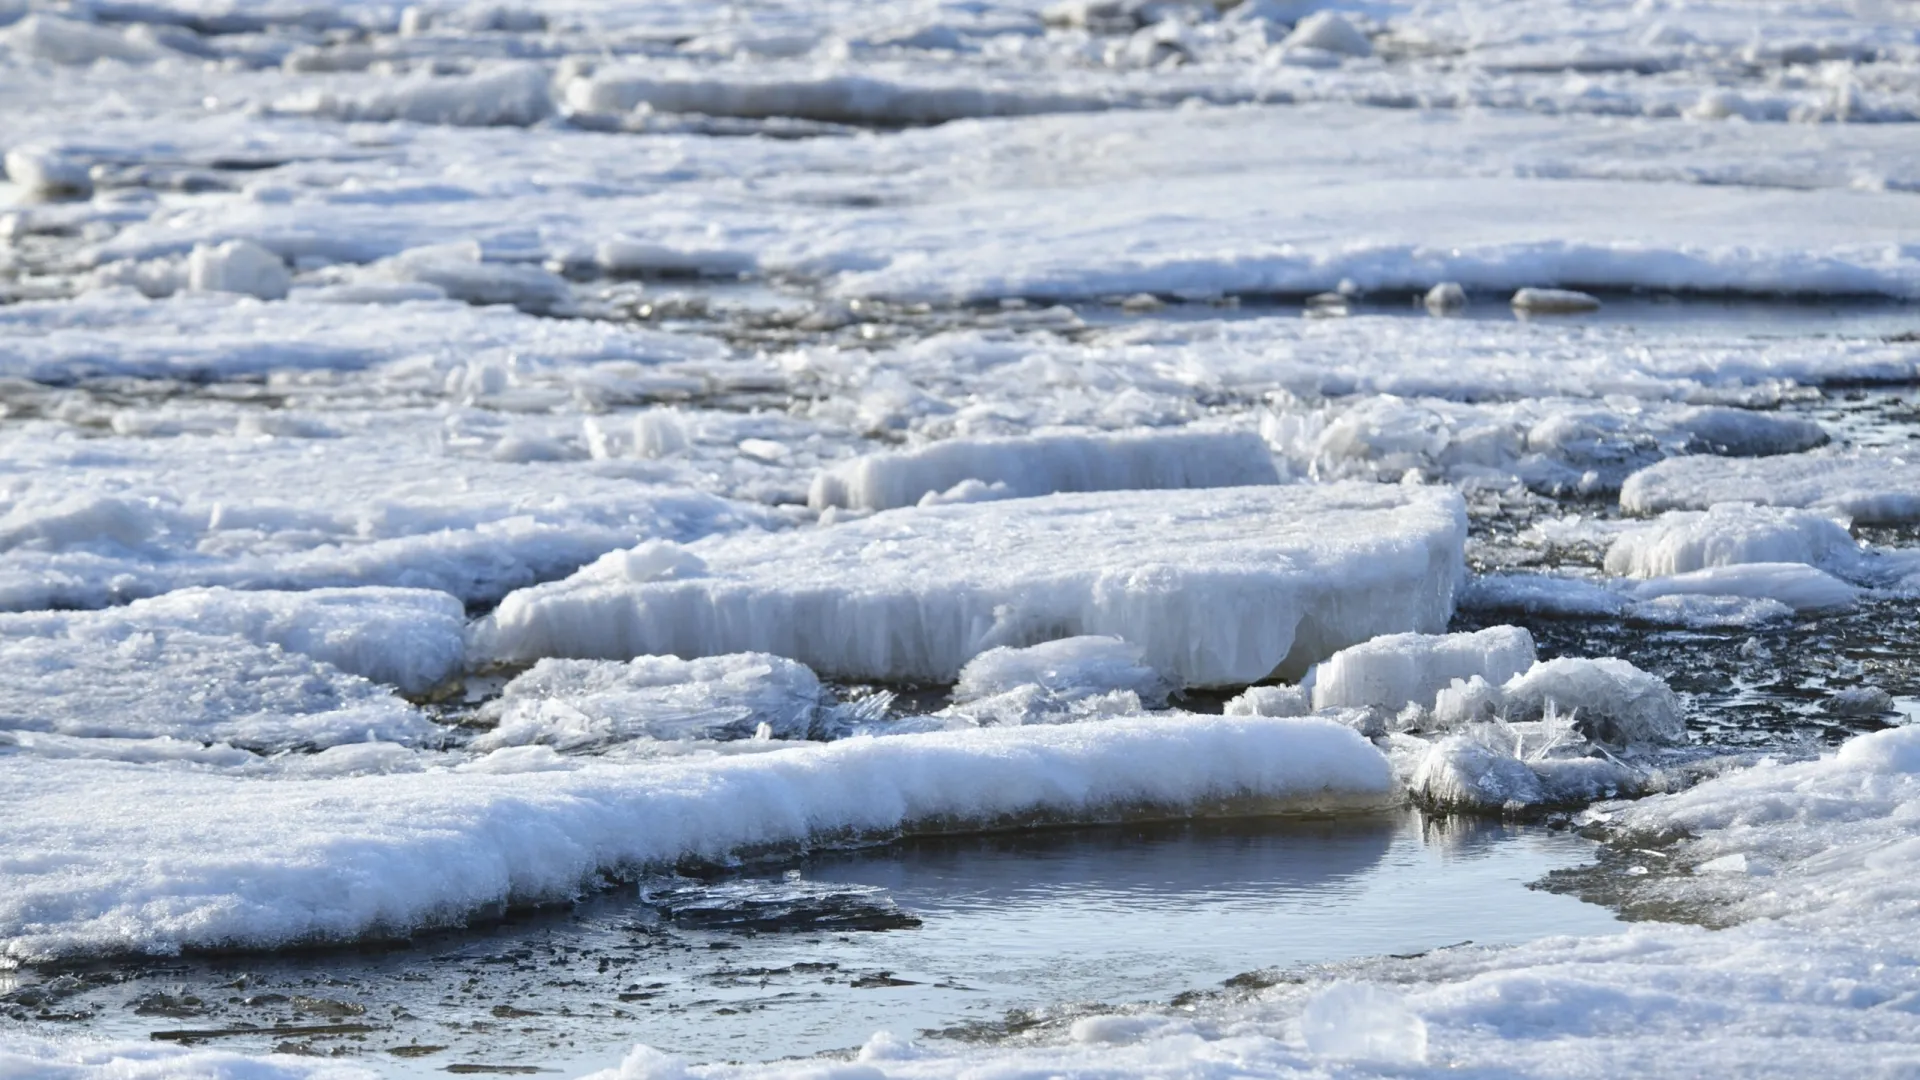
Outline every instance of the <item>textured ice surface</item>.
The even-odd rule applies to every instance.
[[[1717,566],[1642,582],[1634,587],[1631,594],[1640,601],[1682,596],[1727,597],[1777,602],[1795,611],[1819,611],[1850,607],[1858,598],[1861,590],[1822,570],[1798,562],[1752,562],[1733,565]]]
[[[388,933],[456,921],[500,903],[567,899],[592,886],[603,872],[908,830],[1040,820],[1087,821],[1141,814],[1178,815],[1239,799],[1249,807],[1334,808],[1387,804],[1395,792],[1385,757],[1349,729],[1320,719],[1171,717],[868,738],[749,754],[623,765],[554,757],[530,772],[479,768],[313,780],[235,778],[188,769],[0,755],[7,789],[35,812],[0,819],[0,937],[13,957],[118,949],[165,951],[191,945],[270,945]]]
[[[974,656],[961,670],[952,693],[952,705],[941,714],[954,720],[954,726],[1062,722],[1126,714],[1165,706],[1170,691],[1179,688],[1142,661],[1144,650],[1117,637],[1077,636],[1020,648],[1000,646]]]
[[[475,749],[541,744],[566,752],[600,748],[637,739],[740,739],[754,737],[764,724],[767,736],[780,739],[806,738],[818,720],[825,698],[817,678],[804,666],[780,657],[761,654],[736,654],[687,661],[674,657],[641,656],[627,662],[546,659],[508,683],[501,696],[484,710],[498,725],[475,741]]]
[[[45,421],[15,427],[0,439],[0,606],[18,609],[54,605],[94,606],[196,584],[270,589],[375,584],[432,588],[474,603],[491,600],[518,586],[567,573],[604,552],[650,537],[685,538],[748,523],[773,523],[761,510],[682,487],[639,483],[615,470],[550,461],[496,461],[459,452],[457,429],[423,416],[410,423],[376,415],[335,419],[340,437],[286,437],[234,429],[157,438],[99,436]]]
[[[1408,633],[1382,636],[1342,650],[1314,668],[1312,698],[1315,709],[1346,706],[1380,706],[1395,712],[1409,703],[1430,707],[1436,695],[1455,681],[1478,677],[1497,685],[1529,669],[1536,661],[1533,638],[1523,627],[1497,626],[1473,633],[1436,635]]]
[[[672,555],[651,547],[612,553],[568,580],[513,593],[481,626],[482,654],[504,660],[765,651],[794,658],[823,673],[893,680],[952,680],[970,658],[988,649],[1081,635],[1117,635],[1142,648],[1146,664],[1191,686],[1246,684],[1288,665],[1300,669],[1340,648],[1388,631],[1441,629],[1450,613],[1464,539],[1464,511],[1457,494],[1432,489],[1355,484],[1080,494],[888,511],[854,522],[790,533],[703,541]]]
[[[1677,509],[1702,509],[1721,502],[1748,502],[1768,506],[1802,508],[1845,515],[1860,523],[1920,521],[1920,457],[1887,448],[1744,460],[1703,457],[1677,459],[1656,465],[1630,477],[1621,492],[1621,506],[1631,512],[1648,514]]]
[[[1647,743],[1674,743],[1685,739],[1684,714],[1680,699],[1663,680],[1620,659],[1560,658],[1539,663],[1505,684],[1502,690],[1503,713],[1509,721],[1537,720],[1551,709],[1572,716],[1574,724],[1587,736],[1598,741],[1623,746]]]
[[[430,737],[436,728],[408,703],[362,678],[275,644],[270,612],[246,628],[247,613],[215,610],[206,629],[199,629],[184,603],[149,620],[132,611],[0,615],[0,729],[82,736],[144,739],[161,736],[207,743],[224,742],[264,751],[329,746],[374,738],[409,741]],[[265,643],[220,630],[251,630]],[[293,629],[294,641],[323,627]],[[356,642],[340,642],[350,656]]]
[[[1034,496],[1062,492],[1229,487],[1279,482],[1267,445],[1252,433],[1179,431],[947,440],[911,450],[863,456],[834,466],[815,477],[808,499],[810,506],[891,509],[921,502]]]

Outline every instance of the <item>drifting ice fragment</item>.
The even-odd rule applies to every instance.
[[[895,681],[951,681],[981,651],[1089,634],[1118,636],[1141,647],[1145,664],[1189,686],[1247,685],[1284,668],[1296,675],[1332,651],[1381,634],[1444,627],[1462,569],[1465,507],[1453,491],[1365,483],[1155,492],[1108,492],[886,511],[859,521],[789,533],[711,539],[688,546],[707,568],[689,579],[634,581],[627,571],[628,552],[611,553],[567,580],[514,592],[476,631],[478,651],[497,660],[528,661],[551,655],[621,659],[642,655],[704,656],[752,650],[790,657],[828,674]]]
[[[1510,722],[1539,720],[1548,710],[1549,702],[1562,714],[1573,712],[1576,726],[1588,738],[1619,746],[1678,743],[1686,739],[1681,699],[1660,678],[1618,658],[1562,658],[1539,663],[1503,686],[1504,718]]]
[[[85,163],[67,157],[56,150],[33,146],[14,147],[6,153],[4,161],[7,177],[28,195],[37,198],[84,198],[92,194],[93,186],[89,168]]]
[[[1523,627],[1499,626],[1472,633],[1437,635],[1406,633],[1379,637],[1336,653],[1314,670],[1313,703],[1316,709],[1375,705],[1395,711],[1410,703],[1431,707],[1437,694],[1455,681],[1479,677],[1498,685],[1533,666],[1536,656],[1533,638]]]
[[[1343,56],[1363,57],[1372,56],[1373,48],[1369,39],[1341,15],[1330,11],[1317,11],[1301,20],[1281,43],[1282,48],[1312,48]]]
[[[1203,432],[1177,431],[1081,435],[1058,435],[945,440],[912,450],[865,455],[819,472],[809,492],[809,505],[816,510],[831,507],[886,509],[915,505],[925,498],[947,493],[969,480],[991,486],[1003,497],[1035,496],[1059,492],[1207,488],[1279,483],[1279,478],[1266,444],[1252,432]]]
[[[1468,298],[1463,286],[1454,282],[1444,282],[1434,286],[1425,294],[1424,305],[1429,312],[1435,314],[1446,314],[1459,311],[1467,305]]]
[[[1573,290],[1538,288],[1522,288],[1513,295],[1510,305],[1517,311],[1530,314],[1560,314],[1588,312],[1598,310],[1601,306],[1599,299],[1589,294]]]
[[[477,750],[542,743],[565,752],[598,749],[638,739],[666,740],[691,739],[737,740],[752,737],[763,724],[772,739],[802,739],[811,732],[825,697],[817,678],[805,666],[783,658],[758,654],[738,654],[687,661],[668,656],[643,656],[627,662],[544,659],[505,687],[501,698],[485,707],[482,714],[498,717],[497,727],[473,742]]]
[[[1310,689],[1300,686],[1254,686],[1226,702],[1223,708],[1224,715],[1285,717],[1306,715],[1312,712]]]
[[[1727,597],[1777,602],[1797,612],[1833,610],[1851,607],[1858,598],[1861,590],[1826,572],[1801,563],[1761,562],[1713,567],[1644,582],[1635,587],[1631,595],[1642,601],[1679,596]]]
[[[1767,563],[1803,563],[1813,566],[1843,567],[1857,556],[1857,549],[1845,526],[1827,517],[1804,511],[1743,504],[1718,504],[1705,511],[1676,511],[1619,535],[1606,552],[1605,567],[1608,573],[1638,578],[1658,578],[1736,564]]]
[[[187,278],[189,287],[198,290],[246,294],[265,300],[280,300],[286,297],[291,286],[291,276],[284,262],[277,255],[248,240],[233,240],[216,246],[196,245],[187,261]]]

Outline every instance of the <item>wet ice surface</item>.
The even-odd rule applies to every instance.
[[[209,1046],[341,1055],[391,1075],[443,1073],[448,1065],[487,1064],[580,1071],[610,1065],[636,1040],[702,1060],[758,1060],[857,1047],[876,1031],[965,1043],[1055,1024],[1121,1004],[1179,1002],[1351,956],[1523,941],[1545,934],[1606,933],[1617,924],[1606,909],[1522,887],[1550,871],[1585,863],[1592,845],[1567,833],[1400,813],[1338,820],[1210,822],[909,841],[883,850],[818,855],[783,870],[708,879],[651,879],[552,914],[515,914],[471,932],[428,935],[403,948],[67,965],[15,974],[8,1009],[117,1037],[181,1039],[229,1028],[281,1027],[287,1034],[203,1035]]]
[[[31,812],[0,818],[0,957],[0,1075],[34,1075],[122,1050],[34,1042],[42,1034],[129,1037],[271,1024],[279,1034],[218,1035],[154,1070],[295,1071],[332,1057],[237,1063],[214,1049],[316,1051],[379,1070],[598,1068],[639,1040],[710,1063],[847,1049],[893,1078],[1280,1075],[1430,1066],[1465,1075],[1803,1075],[1841,1063],[1919,1069],[1911,859],[1919,588],[1919,28],[1900,4],[1119,2],[418,5],[179,0],[143,5],[26,2],[0,15],[0,675],[0,775]],[[640,1056],[625,1079],[679,1080],[679,1064]],[[1637,916],[1735,927],[1614,926],[1608,906]],[[1211,820],[1280,810],[1334,813],[1332,821]]]

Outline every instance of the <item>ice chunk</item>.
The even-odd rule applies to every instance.
[[[888,509],[914,505],[927,496],[947,492],[968,481],[1003,487],[1004,497],[1042,495],[1058,492],[1229,487],[1280,482],[1265,442],[1251,432],[1148,431],[1097,435],[1058,435],[945,440],[912,450],[866,455],[836,465],[816,475],[809,493],[809,505],[819,510],[831,506],[867,509]]]
[[[1143,648],[1145,664],[1189,686],[1246,685],[1287,667],[1296,673],[1338,649],[1383,633],[1442,628],[1462,566],[1464,506],[1455,493],[1408,486],[1332,484],[1154,492],[1093,493],[887,511],[862,520],[789,534],[717,538],[688,546],[706,563],[704,577],[634,583],[625,570],[626,552],[610,555],[568,579],[510,594],[478,630],[482,651],[495,659],[526,661],[549,655],[622,659],[651,653],[695,656],[755,650],[793,657],[824,673],[897,681],[950,681],[979,652],[1079,635],[1117,635]]]
[[[1301,686],[1252,686],[1223,705],[1224,715],[1285,717],[1306,715],[1312,712],[1310,688]]]
[[[277,255],[250,241],[234,240],[214,246],[196,245],[187,261],[187,281],[190,288],[206,291],[241,293],[265,300],[278,300],[287,297],[291,284],[291,276],[285,264]]]
[[[1894,523],[1920,520],[1920,456],[1889,449],[1865,449],[1841,452],[1801,454],[1749,459],[1697,456],[1673,458],[1629,476],[1621,490],[1620,505],[1631,513],[1650,514],[1679,509],[1705,509],[1719,503],[1745,502],[1768,506],[1807,509],[1846,516],[1857,523]]]
[[[1842,567],[1849,565],[1858,552],[1846,527],[1823,515],[1797,510],[1729,503],[1718,504],[1705,511],[1671,511],[1655,521],[1621,533],[1608,548],[1604,565],[1609,573],[1638,578],[1664,577],[1734,564],[1799,562],[1815,566]]]
[[[1832,439],[1818,422],[1802,417],[1737,408],[1711,406],[1690,409],[1673,420],[1674,429],[1688,434],[1687,451],[1735,457],[1754,457],[1803,452],[1825,445]]]
[[[554,114],[548,71],[535,64],[512,64],[491,71],[455,76],[424,74],[400,80],[397,85],[354,97],[315,96],[286,101],[277,105],[278,111],[316,114],[360,121],[406,121],[411,123],[476,127],[532,125]]]
[[[1410,785],[1415,799],[1426,805],[1442,809],[1497,812],[1533,806],[1546,802],[1547,796],[1532,768],[1515,756],[1497,751],[1468,735],[1451,735],[1433,744],[1419,763]]]
[[[1371,808],[1391,803],[1395,789],[1386,758],[1353,731],[1322,720],[1178,716],[1075,725],[981,729],[813,744],[739,756],[706,756],[640,763],[565,758],[566,768],[500,774],[479,769],[289,781],[227,776],[202,771],[0,755],[0,786],[34,813],[0,816],[0,955],[22,958],[105,950],[169,951],[188,946],[258,947],[353,938],[457,922],[488,906],[573,898],[601,872],[923,829],[1180,816],[1201,805],[1215,812]]]
[[[125,63],[145,63],[170,52],[154,43],[132,40],[124,32],[107,27],[36,11],[0,31],[0,41],[15,53],[70,66],[87,66],[102,60],[113,60]]]
[[[221,742],[263,751],[329,746],[369,739],[416,741],[432,736],[437,728],[405,702],[364,679],[274,645],[257,645],[241,637],[172,627],[163,619],[150,626],[119,612],[0,615],[0,729],[92,737],[143,739],[163,737],[207,743]]]
[[[1696,629],[1755,627],[1791,618],[1796,610],[1780,601],[1766,597],[1752,597],[1676,592],[1630,603],[1623,612],[1631,621],[1659,626],[1672,626]]]
[[[1434,635],[1406,633],[1378,637],[1334,654],[1314,670],[1313,703],[1315,708],[1379,706],[1395,711],[1410,703],[1431,707],[1438,693],[1455,681],[1477,677],[1499,684],[1533,666],[1536,658],[1533,639],[1525,628],[1498,626],[1472,633]]]
[[[1836,715],[1851,716],[1871,716],[1884,714],[1893,711],[1894,698],[1887,691],[1874,685],[1841,689],[1828,697],[1825,703],[1828,712]]]
[[[1511,300],[1511,306],[1517,311],[1533,314],[1554,314],[1587,312],[1598,310],[1601,304],[1598,298],[1586,293],[1573,290],[1528,287],[1516,291]]]
[[[629,276],[671,275],[736,276],[756,270],[757,260],[753,253],[729,248],[704,246],[699,247],[671,246],[656,242],[618,238],[600,242],[596,249],[596,263],[610,274]]]
[[[999,647],[974,656],[961,670],[953,692],[955,702],[966,702],[1030,685],[1065,694],[1102,693],[1115,690],[1132,690],[1150,703],[1163,705],[1170,687],[1156,670],[1142,663],[1143,650],[1117,637],[1086,636],[1061,639],[1023,648]]]
[[[1343,56],[1363,57],[1372,56],[1373,48],[1369,39],[1340,14],[1332,11],[1316,11],[1302,19],[1281,43],[1282,48],[1312,48]]]
[[[1675,596],[1717,596],[1776,601],[1796,611],[1822,611],[1851,607],[1857,600],[1861,590],[1819,569],[1800,563],[1776,562],[1756,562],[1712,567],[1639,583],[1631,593],[1636,599],[1647,600]]]
[[[1061,639],[1023,648],[999,647],[980,654],[963,666],[952,695],[953,704],[940,714],[971,724],[1017,724],[1068,721],[1138,713],[1144,709],[1164,707],[1173,686],[1155,670],[1142,663],[1142,650],[1116,637],[1085,636]]]
[[[409,249],[369,267],[366,272],[373,279],[434,286],[448,296],[475,304],[510,304],[531,312],[544,312],[565,300],[570,292],[564,279],[537,265],[484,261],[479,244],[466,242]]]
[[[779,72],[707,73],[699,69],[673,71],[657,69],[611,69],[568,82],[564,95],[569,108],[586,113],[623,113],[644,105],[656,112],[751,118],[787,117],[844,124],[929,125],[967,118],[1084,111],[1109,107],[1107,97],[1097,91],[1076,92],[1046,84],[1030,87],[1015,83],[1001,84],[976,77],[962,81],[949,77],[888,77],[831,70]]]
[[[1400,994],[1383,987],[1362,983],[1338,982],[1313,994],[1301,1012],[1301,1029],[1309,1053],[1325,1057],[1384,1063],[1418,1064],[1426,1061],[1428,1037],[1426,1025]]]
[[[742,739],[753,737],[762,725],[773,739],[804,739],[812,732],[826,698],[817,677],[801,663],[763,654],[737,654],[686,661],[676,657],[642,656],[627,662],[544,659],[506,685],[501,697],[484,708],[482,714],[497,718],[497,727],[474,741],[475,749],[541,744],[569,753],[637,740]]]
[[[1424,305],[1429,312],[1435,314],[1449,314],[1463,309],[1468,304],[1468,296],[1463,286],[1456,282],[1443,282],[1432,287],[1424,296]]]
[[[93,185],[89,168],[84,162],[71,158],[58,150],[36,146],[16,146],[6,152],[4,163],[8,179],[32,198],[83,198],[92,195]]]
[[[1509,721],[1537,721],[1551,709],[1573,714],[1576,726],[1588,738],[1618,746],[1677,743],[1685,740],[1684,711],[1679,697],[1659,678],[1619,658],[1560,658],[1536,664],[1503,686],[1504,716]]]

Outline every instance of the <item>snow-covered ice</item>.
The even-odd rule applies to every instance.
[[[931,831],[1213,812],[1401,806],[1523,819],[1617,797],[1579,822],[1615,836],[1594,888],[1627,908],[1734,927],[1639,924],[1613,937],[1356,961],[1172,1012],[1144,1005],[982,1045],[876,1038],[849,1060],[696,1066],[640,1049],[621,1080],[1273,1077],[1343,1075],[1903,1075],[1918,1069],[1913,728],[1905,642],[1920,486],[1910,442],[1920,275],[1920,14],[1884,0],[1379,0],[1136,0],[388,3],[293,0],[11,0],[0,23],[0,789],[0,938],[10,959],[394,936],[590,890],[648,867]],[[353,1064],[44,1036],[0,1025],[0,1076],[345,1076]]]
[[[7,858],[0,868],[0,920],[7,956],[19,958],[102,950],[170,951],[186,946],[268,946],[351,938],[458,922],[495,904],[570,899],[610,875],[689,858],[718,858],[899,833],[1041,820],[1088,821],[1181,814],[1194,805],[1242,804],[1245,812],[1386,806],[1396,795],[1386,759],[1350,729],[1321,719],[1175,717],[1116,719],[1098,724],[999,728],[867,738],[741,755],[623,764],[557,758],[531,771],[449,770],[314,780],[233,778],[194,770],[13,756],[1,758],[13,796],[34,809],[0,822]]]
[[[514,592],[486,620],[477,636],[483,656],[524,661],[551,656],[618,658],[655,654],[697,656],[755,650],[791,657],[823,673],[900,681],[954,679],[967,661],[985,650],[1079,635],[1116,635],[1140,647],[1149,666],[1191,686],[1246,684],[1288,667],[1300,671],[1339,648],[1391,631],[1441,629],[1451,611],[1464,541],[1464,511],[1457,494],[1433,489],[1348,484],[1053,495],[1039,498],[910,508],[805,531],[701,541],[670,552],[657,545],[609,554],[568,580]]]

